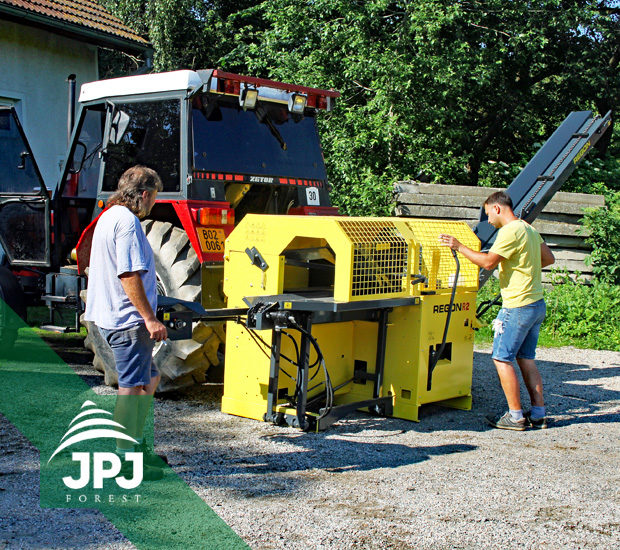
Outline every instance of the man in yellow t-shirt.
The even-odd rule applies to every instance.
[[[515,216],[511,198],[504,192],[497,192],[490,195],[483,205],[490,224],[499,229],[495,242],[488,252],[478,252],[467,247],[451,236],[443,234],[439,237],[443,244],[457,251],[478,266],[490,271],[499,265],[499,277],[503,306],[493,324],[495,333],[492,356],[509,409],[505,414],[487,418],[488,422],[496,428],[523,431],[526,427],[547,428],[542,379],[534,360],[540,327],[544,319],[546,311],[541,280],[541,269],[555,262],[554,256],[537,231],[528,224]],[[520,369],[531,400],[532,410],[524,415],[521,405],[519,381],[512,362],[516,360]]]

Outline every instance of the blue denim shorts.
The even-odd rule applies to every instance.
[[[148,385],[152,379],[159,374],[152,360],[152,354],[155,342],[149,337],[151,336],[143,323],[127,329],[111,330],[99,328],[100,332],[112,349],[115,360],[119,387],[128,388]]]
[[[493,344],[492,358],[504,362],[513,362],[515,358],[534,359],[540,328],[546,314],[546,305],[542,298],[541,300],[525,306],[514,308],[502,308],[493,324],[495,334]]]

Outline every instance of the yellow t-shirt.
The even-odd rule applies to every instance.
[[[543,291],[541,281],[541,244],[543,240],[539,233],[523,220],[514,220],[499,229],[496,240],[490,250],[504,258],[499,265],[499,277],[503,306],[509,308],[521,307],[535,302],[543,298]]]

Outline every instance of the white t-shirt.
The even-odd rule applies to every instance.
[[[130,210],[123,206],[114,205],[100,216],[93,234],[88,277],[88,288],[85,319],[104,329],[124,329],[145,322],[129,299],[122,286],[119,275],[130,272],[139,272],[145,290],[146,296],[154,312],[157,305],[156,275],[153,252],[138,219]]]

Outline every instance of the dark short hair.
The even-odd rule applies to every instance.
[[[513,207],[513,203],[511,198],[506,192],[502,191],[498,191],[491,194],[485,201],[483,206],[491,205],[496,204],[502,206],[508,206],[512,211]]]

